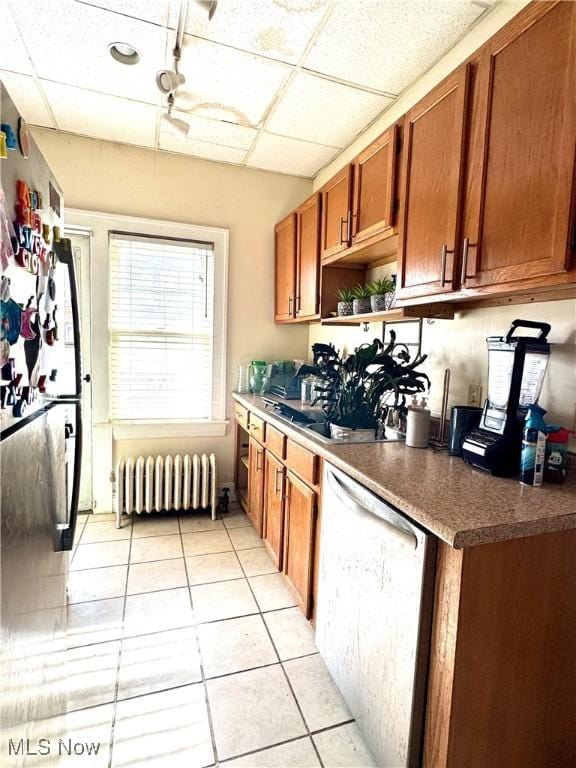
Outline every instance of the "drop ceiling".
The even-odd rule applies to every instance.
[[[180,68],[187,81],[177,92],[175,115],[190,122],[189,136],[178,135],[160,119],[165,106],[154,81],[157,69],[171,67],[179,0],[0,0],[0,76],[26,120],[31,124],[98,138],[311,178],[392,103],[394,99],[465,33],[489,4],[464,0],[220,0],[214,17],[209,22],[205,9],[190,0]],[[115,41],[130,43],[141,53],[138,65],[125,66],[112,59],[107,47]]]

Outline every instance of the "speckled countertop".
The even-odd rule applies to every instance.
[[[326,444],[305,429],[291,424],[266,407],[260,397],[234,394],[235,399],[281,429],[286,434],[316,453],[396,507],[413,520],[455,548],[461,548],[545,533],[576,528],[576,466],[563,486],[546,484],[538,488],[523,486],[515,479],[496,478],[468,466],[458,457],[451,457],[444,451],[407,448],[404,443]]]

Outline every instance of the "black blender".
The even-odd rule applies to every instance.
[[[523,320],[514,320],[506,335],[502,337],[493,336],[487,338],[489,357],[488,397],[484,406],[479,426],[466,435],[462,444],[462,457],[468,463],[499,476],[510,476],[518,474],[523,425],[528,406],[538,402],[549,358],[550,348],[547,338],[550,328],[550,324]],[[516,328],[527,328],[539,330],[539,336],[515,336]]]

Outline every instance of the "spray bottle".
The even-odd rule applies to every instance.
[[[543,474],[544,470],[547,433],[547,427],[543,418],[547,411],[535,404],[528,406],[528,411],[525,421],[522,439],[522,443],[520,467],[520,482],[525,485],[538,486],[542,485]]]

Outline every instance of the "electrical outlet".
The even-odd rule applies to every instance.
[[[470,384],[468,390],[468,405],[480,407],[482,398],[482,386],[478,384]]]

